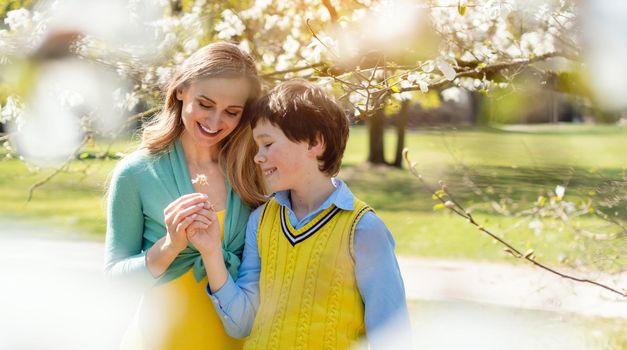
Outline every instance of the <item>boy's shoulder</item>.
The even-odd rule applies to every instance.
[[[275,201],[274,196],[275,195],[271,195],[266,202],[262,204],[252,211],[249,217],[249,223],[253,223],[257,224],[260,221],[264,211],[271,201]]]
[[[369,204],[362,200],[357,196],[353,195],[353,199],[355,206],[355,210],[363,211],[363,214],[359,216],[356,225],[356,229],[359,230],[364,227],[371,228],[376,231],[381,230],[387,230],[387,227],[382,219],[378,215],[374,209]],[[349,187],[345,182],[346,189],[350,191]]]

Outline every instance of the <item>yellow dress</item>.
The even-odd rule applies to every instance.
[[[200,349],[242,349],[242,341],[230,337],[225,331],[217,313],[206,292],[207,277],[198,283],[194,278],[192,268],[183,275],[171,281],[153,288],[143,295],[139,308],[131,325],[124,337],[121,348],[126,350],[147,349],[183,349],[187,350]],[[224,210],[217,212],[221,230],[224,226]]]

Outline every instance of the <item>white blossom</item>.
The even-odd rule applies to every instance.
[[[190,39],[185,41],[183,45],[183,50],[184,48],[185,53],[190,54],[194,52],[198,49],[199,45],[198,40],[194,39],[196,38],[192,38]]]
[[[439,57],[436,60],[436,65],[438,68],[440,70],[447,80],[451,81],[455,79],[456,75],[455,69],[453,67],[445,58]]]
[[[4,21],[9,27],[11,31],[15,31],[28,28],[31,24],[31,16],[29,10],[22,8],[10,11],[6,13],[6,17]]]
[[[170,67],[157,67],[156,71],[157,79],[159,85],[163,86],[167,84],[174,70]]]
[[[560,199],[564,197],[565,192],[566,188],[564,186],[558,185],[557,185],[555,189],[555,192],[556,196]]]
[[[73,90],[67,89],[63,89],[54,93],[58,96],[60,105],[67,109],[71,109],[78,106],[82,105],[85,101],[84,97],[78,92]]]
[[[5,105],[0,110],[0,123],[6,123],[10,121],[14,121],[18,120],[22,113],[23,106],[18,99],[12,96],[7,96]]]
[[[412,93],[409,91],[404,91],[406,92],[401,92],[392,94],[392,97],[397,100],[400,101],[410,100],[412,97]],[[401,80],[399,84],[401,89],[404,88],[408,88],[413,86],[413,85],[410,81],[406,80]]]
[[[291,55],[295,54],[298,50],[300,46],[300,43],[294,39],[291,35],[288,35],[282,47],[285,51],[286,54],[291,54]]]
[[[168,32],[161,43],[159,45],[158,49],[161,53],[168,50],[175,46],[176,42],[176,36],[173,32]]]
[[[446,89],[441,92],[443,100],[445,101],[449,101],[455,103],[460,103],[461,101],[461,97],[462,91],[460,88],[456,87],[452,87],[447,89]]]
[[[219,39],[228,40],[232,38],[232,37],[241,35],[245,29],[245,26],[238,16],[231,10],[227,9],[222,12],[222,18],[224,19],[215,26],[215,31],[217,31]]]
[[[543,222],[537,219],[535,219],[530,222],[529,221],[528,228],[530,229],[537,235],[538,235],[542,232],[543,226]]]
[[[123,92],[122,88],[118,88],[113,91],[112,95],[115,103],[115,107],[120,110],[128,112],[132,111],[139,102],[139,98],[135,93],[131,92]]]

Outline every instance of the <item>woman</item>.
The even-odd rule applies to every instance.
[[[109,187],[107,232],[105,249],[106,271],[112,278],[131,280],[146,288],[138,312],[124,339],[122,347],[132,349],[193,349],[197,348],[236,349],[241,345],[226,334],[205,292],[206,278],[201,257],[186,237],[186,227],[207,221],[210,209],[216,211],[222,232],[225,261],[230,273],[235,277],[243,248],[246,223],[251,207],[257,206],[263,199],[261,192],[262,181],[252,161],[254,151],[245,110],[259,93],[260,85],[253,59],[233,44],[215,43],[202,48],[188,58],[173,76],[167,88],[164,108],[144,130],[139,150],[127,156],[117,165]]]

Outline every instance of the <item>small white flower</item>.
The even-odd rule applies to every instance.
[[[19,9],[10,11],[6,13],[6,17],[4,21],[9,27],[12,31],[27,28],[31,22],[30,13],[27,9],[21,8]]]
[[[251,48],[248,40],[242,40],[238,45],[241,50],[249,54],[251,53]]]
[[[201,186],[208,185],[208,183],[207,178],[205,174],[197,174],[195,178],[191,179],[192,184],[198,184]]]
[[[288,35],[283,45],[284,46],[282,46],[286,53],[291,55],[295,54],[300,46],[300,43],[294,39],[291,35]]]
[[[559,185],[557,185],[555,189],[555,193],[558,198],[561,199],[564,197],[566,187]]]
[[[176,36],[175,34],[170,32],[171,33],[167,33],[163,40],[163,42],[158,46],[159,51],[164,51],[168,50],[176,44]]]
[[[532,230],[536,235],[541,233],[543,227],[543,223],[540,220],[536,219],[528,223],[528,228]]]
[[[441,92],[443,100],[445,101],[449,101],[455,103],[460,103],[461,99],[462,90],[460,88],[456,87],[453,87],[446,89]]]
[[[65,89],[59,92],[58,91],[58,96],[60,104],[65,108],[71,109],[80,105],[84,103],[84,97],[79,93],[75,91],[67,89]]]
[[[423,66],[422,67],[422,68],[425,73],[429,73],[433,71],[435,67],[435,65],[433,61],[431,60],[427,60],[429,61],[425,61]]]
[[[405,92],[393,93],[392,96],[395,100],[402,101],[411,100],[412,96],[412,93],[408,91]],[[400,88],[408,88],[413,86],[414,85],[410,82],[406,80],[402,80],[401,82],[400,80]]]
[[[427,93],[429,89],[428,86],[428,84],[424,81],[419,81],[418,84],[422,93]]]
[[[237,15],[231,10],[228,9],[222,12],[222,16],[223,20],[216,25],[214,30],[218,32],[218,37],[224,40],[228,40],[235,36],[239,36],[244,31],[246,27]]]
[[[188,54],[190,54],[198,49],[199,45],[198,41],[194,38],[193,38],[186,41],[185,42],[183,46],[184,51]]]
[[[158,67],[156,70],[156,74],[158,78],[158,83],[161,85],[166,85],[172,73],[172,68],[168,67]]]
[[[185,60],[186,56],[181,52],[177,52],[174,56],[173,58],[175,63],[180,64],[182,64]]]
[[[439,56],[436,60],[436,64],[439,70],[440,70],[447,80],[451,81],[455,79],[456,75],[456,73],[452,65],[443,58]]]
[[[22,113],[22,107],[21,103],[17,99],[12,96],[7,96],[5,105],[0,111],[0,122],[5,123],[9,121],[13,121],[18,119]]]

